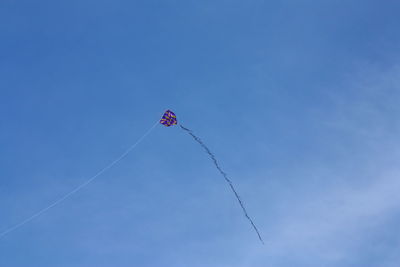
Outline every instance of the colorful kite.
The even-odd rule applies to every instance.
[[[176,116],[172,111],[168,110],[164,113],[164,114],[160,121],[160,123],[167,127],[174,126],[172,125],[177,125],[177,121]]]
[[[221,168],[213,153],[210,150],[203,142],[200,138],[195,135],[190,129],[186,128],[179,124],[179,126],[191,136],[195,141],[199,143],[211,158],[213,162],[217,169],[224,178],[229,185],[231,189],[238,201],[242,209],[245,216],[251,224],[253,228],[257,234],[260,241],[264,244],[264,242],[256,226],[250,216],[249,216],[244,204],[239,195],[234,187],[232,182],[227,175]],[[177,125],[177,121],[176,116],[171,110],[167,110],[160,121],[160,123],[168,127],[173,125]]]

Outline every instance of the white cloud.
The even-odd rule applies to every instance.
[[[334,108],[328,112],[329,118],[326,127],[345,134],[336,138],[350,139],[343,143],[350,144],[348,151],[355,151],[365,157],[357,162],[351,154],[345,155],[342,161],[348,163],[353,168],[341,169],[333,162],[323,162],[324,169],[312,162],[305,165],[303,171],[298,173],[300,181],[309,182],[308,173],[316,172],[318,176],[327,181],[337,181],[337,183],[328,182],[319,184],[320,190],[313,185],[308,189],[298,189],[282,208],[288,210],[276,222],[264,221],[265,225],[270,225],[276,230],[266,238],[267,242],[266,248],[252,247],[246,266],[299,266],[376,266],[376,262],[368,262],[367,258],[374,257],[377,262],[387,262],[383,266],[388,267],[393,266],[398,258],[390,253],[397,248],[379,243],[385,241],[383,230],[387,231],[389,222],[400,213],[400,168],[398,164],[400,147],[399,121],[400,109],[395,103],[400,103],[400,67],[395,67],[388,71],[362,71],[369,76],[358,77],[357,81],[348,82],[345,90],[331,92]],[[356,141],[362,144],[352,146],[351,141]],[[384,252],[380,252],[382,246],[389,246]]]

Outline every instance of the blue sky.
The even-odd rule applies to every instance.
[[[28,266],[77,267],[130,266],[153,267],[165,266],[180,267],[260,267],[327,266],[397,267],[399,263],[400,183],[400,122],[399,9],[399,1],[310,1],[225,1],[130,1],[122,0],[22,1],[3,0],[0,6],[0,212],[0,232],[20,222],[79,185],[117,157],[157,121],[164,110],[169,108],[175,111],[180,122],[200,136],[218,158],[223,169],[230,175],[266,242],[263,247],[244,217],[234,197],[206,154],[187,134],[178,128],[158,127],[126,158],[87,187],[61,204],[0,240],[0,265],[10,267]]]

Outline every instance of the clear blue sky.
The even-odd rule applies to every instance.
[[[225,171],[230,175],[266,242],[263,247],[244,217],[234,197],[206,154],[187,134],[178,128],[157,127],[128,157],[76,195],[0,240],[0,266],[9,267],[161,267],[333,267],[398,267],[400,260],[400,178],[400,51],[400,2],[393,0],[305,1],[169,0],[165,1],[89,0],[54,1],[1,0],[0,9],[0,232],[19,222],[65,194],[104,167],[133,143],[169,108],[176,112],[179,121],[199,135],[216,155]]]

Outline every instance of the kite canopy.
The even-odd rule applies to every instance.
[[[177,125],[177,121],[176,116],[172,111],[168,110],[164,113],[164,114],[160,121],[160,123],[167,127],[174,126],[172,125]]]

